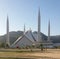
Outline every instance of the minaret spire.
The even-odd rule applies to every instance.
[[[48,28],[48,41],[50,41],[50,21],[49,19]]]
[[[8,47],[10,47],[9,36],[9,24],[8,15],[7,17],[7,38],[6,43]]]
[[[24,25],[24,35],[25,33],[25,23]]]
[[[41,20],[40,13],[40,9],[39,7],[38,14],[38,42],[41,42],[41,31],[40,33],[41,29]]]

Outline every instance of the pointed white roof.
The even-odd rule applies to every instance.
[[[25,36],[29,38],[32,42],[36,41],[34,36],[33,35],[32,31],[30,30],[26,32]]]
[[[22,41],[22,37],[23,39],[24,37],[30,41],[30,42],[34,43],[36,41],[32,33],[32,31],[28,30],[30,31],[28,31],[17,39],[11,46],[13,46],[19,42],[21,39]],[[24,41],[25,40],[23,40],[23,41]]]

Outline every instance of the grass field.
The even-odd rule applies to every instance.
[[[45,50],[42,52],[41,53],[40,49],[31,49],[33,50],[29,49],[0,49],[0,59],[60,59],[60,49],[49,49]]]

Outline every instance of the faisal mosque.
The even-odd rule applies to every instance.
[[[18,37],[18,38],[14,43],[10,45],[9,30],[9,20],[7,15],[7,35],[6,44],[11,48],[15,48],[19,47],[17,48],[26,47],[33,46],[34,45],[36,47],[40,46],[40,44],[43,44],[44,47],[52,48],[53,46],[53,44],[50,39],[50,21],[49,19],[48,26],[48,36],[47,41],[45,41],[42,39],[41,32],[41,22],[40,9],[38,11],[38,20],[37,18],[38,24],[37,22],[38,26],[37,33],[33,33],[31,29],[27,31],[25,31],[25,24],[24,27],[24,34],[22,36]]]

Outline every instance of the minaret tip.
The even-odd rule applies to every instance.
[[[25,23],[24,26],[24,35],[25,33],[25,29],[26,31],[25,27]]]
[[[49,18],[49,22],[50,24],[50,20]]]
[[[31,27],[30,26],[29,31],[31,31]]]

